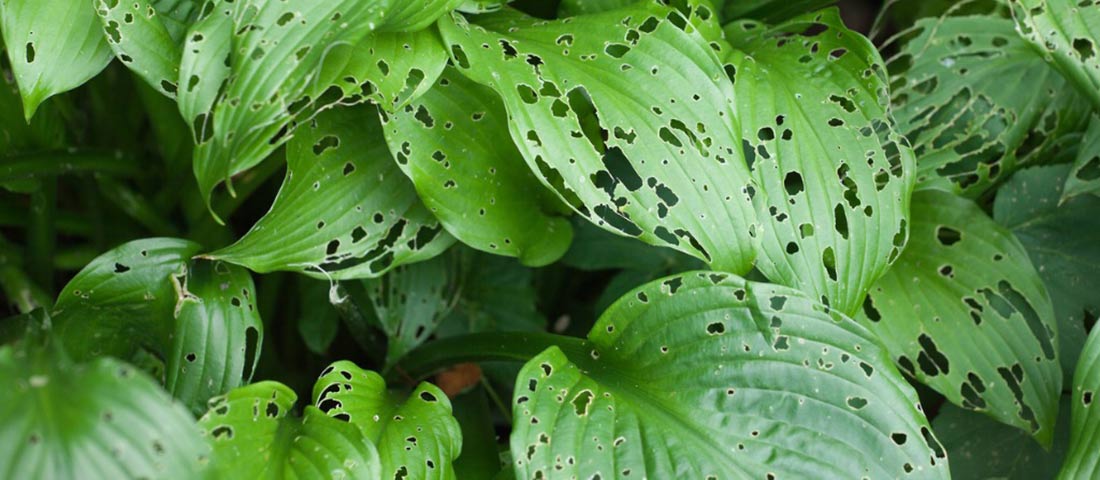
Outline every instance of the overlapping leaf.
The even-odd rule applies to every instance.
[[[933,429],[949,455],[953,480],[984,480],[988,479],[1019,480],[1052,479],[1056,476],[1068,449],[1070,421],[1068,413],[1062,413],[1058,418],[1054,442],[1049,451],[1042,448],[1027,433],[984,416],[952,405],[944,405],[932,422]],[[1063,394],[1060,411],[1069,411],[1069,397]]]
[[[900,259],[872,289],[858,319],[878,335],[902,369],[962,407],[983,412],[997,420],[1027,430],[1043,445],[1050,446],[1062,382],[1058,359],[1057,328],[1049,296],[1020,242],[970,201],[940,190],[919,190],[913,197],[910,241]]]
[[[287,176],[269,212],[243,237],[233,245],[209,254],[210,257],[242,265],[260,273],[278,270],[299,271],[320,278],[346,279],[378,276],[393,267],[433,257],[454,242],[418,199],[412,183],[404,177],[386,149],[375,108],[365,105],[331,110],[319,116],[307,127],[302,128],[288,146]]]
[[[1100,393],[1100,330],[1094,330],[1089,336],[1081,355],[1073,381],[1073,389],[1071,397],[1072,412],[1069,450],[1058,478],[1067,480],[1093,478],[1100,474],[1100,436],[1100,408],[1095,403],[1097,393]]]
[[[879,278],[899,255],[906,241],[909,200],[914,184],[915,159],[908,145],[895,133],[887,113],[887,79],[876,49],[864,36],[845,28],[836,9],[801,16],[770,28],[755,22],[732,23],[726,30],[735,47],[726,59],[736,72],[733,78],[738,99],[737,108],[746,155],[761,192],[756,195],[757,216],[762,225],[757,237],[760,249],[756,267],[774,282],[795,287],[848,314],[854,314],[872,283]]]
[[[1077,195],[1086,194],[1100,195],[1100,116],[1093,116],[1078,148],[1077,155],[1070,175],[1066,178],[1066,182],[1062,197],[1062,202]]]
[[[376,448],[352,425],[329,417],[316,407],[307,404],[301,419],[289,415],[298,397],[290,388],[276,382],[265,381],[242,387],[212,401],[210,410],[199,421],[204,435],[213,447],[212,470],[220,478],[235,478],[246,472],[248,476],[258,478],[283,478],[316,479],[342,478],[372,480],[380,479],[381,466]]]
[[[511,142],[499,140],[508,135],[506,112],[497,95],[492,91],[451,70],[442,76],[438,84],[422,97],[391,117],[384,128],[390,149],[402,170],[414,183],[421,199],[448,231],[464,243],[483,251],[517,257],[525,264],[539,266],[554,262],[566,251],[572,237],[572,226],[562,215],[560,201],[542,186],[523,162],[521,154]]]
[[[568,204],[588,219],[611,231],[657,245],[673,247],[707,261],[715,268],[744,273],[753,261],[751,238],[754,216],[750,198],[755,191],[743,158],[733,106],[733,90],[715,52],[683,12],[650,0],[629,8],[546,23],[511,10],[477,17],[474,25],[457,16],[441,19],[440,28],[457,67],[469,77],[496,90],[510,116],[511,135],[531,169]]]
[[[462,435],[458,423],[451,414],[451,402],[438,387],[423,382],[406,398],[387,390],[383,378],[374,372],[362,370],[351,362],[341,361],[329,366],[317,381],[313,390],[314,403],[329,415],[346,421],[358,428],[366,438],[377,446],[382,465],[380,478],[437,479],[456,479],[452,463],[462,449]]]
[[[1074,198],[1064,203],[1059,198],[1065,198],[1062,187],[1069,171],[1068,164],[1028,169],[1018,173],[999,189],[993,211],[996,220],[1014,233],[1028,253],[1051,297],[1058,325],[1058,353],[1066,381],[1071,379],[1086,337],[1085,327],[1088,318],[1096,318],[1100,313],[1100,278],[1097,274],[1100,270],[1100,218],[1100,198],[1089,195]]]
[[[648,284],[625,296],[601,316],[585,343],[550,348],[529,361],[517,377],[511,450],[517,478],[621,478],[893,478],[897,477],[948,478],[947,459],[929,430],[913,392],[870,333],[851,320],[786,287],[747,282],[727,274],[692,272]]]
[[[909,39],[888,65],[892,78],[892,96],[899,128],[910,140],[919,159],[918,182],[976,197],[1020,168],[1038,162],[1049,160],[1065,140],[1063,136],[1083,128],[1090,112],[1089,105],[1056,70],[1052,69],[1035,49],[1017,35],[1010,20],[986,16],[921,19],[905,37]]]
[[[185,479],[201,477],[209,450],[203,443],[188,412],[168,396],[153,379],[131,366],[110,358],[101,358],[87,364],[75,365],[56,349],[29,352],[5,346],[0,352],[0,430],[0,474],[5,478],[82,478],[93,475],[105,478],[148,478]]]
[[[714,2],[721,11],[725,20],[752,19],[759,20],[771,23],[778,23],[827,6],[836,3],[836,0],[727,0]]]
[[[1072,84],[1077,87],[1078,91],[1092,102],[1094,108],[1100,109],[1100,3],[1095,0],[1010,0],[1018,29],[1037,49],[1041,50]]]
[[[111,51],[93,8],[87,0],[1,0],[0,5],[0,30],[22,98],[25,119],[30,120],[41,103],[51,96],[76,88],[100,72],[111,59]]]
[[[95,5],[108,43],[122,63],[132,70],[158,91],[170,97],[175,97],[178,90],[179,66],[182,56],[181,43],[183,31],[179,26],[198,14],[197,4],[191,1],[171,0],[97,0]]]

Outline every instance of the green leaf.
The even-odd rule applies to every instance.
[[[891,75],[894,114],[900,129],[910,140],[919,159],[917,183],[976,197],[1023,167],[1050,159],[1065,143],[1064,135],[1082,130],[1088,117],[1090,107],[1029,43],[1018,37],[1010,20],[984,16],[921,19],[905,37],[912,37],[888,63]]]
[[[386,149],[375,107],[355,106],[327,111],[299,131],[287,147],[288,166],[286,178],[269,212],[239,241],[206,256],[241,265],[260,273],[278,270],[298,271],[317,278],[343,279],[379,276],[393,267],[433,257],[452,244],[453,239],[421,203],[411,182],[403,176]]]
[[[904,247],[910,196],[914,185],[915,158],[909,146],[895,133],[887,111],[887,81],[881,59],[872,44],[862,34],[846,29],[836,9],[800,16],[770,28],[754,22],[738,22],[727,27],[727,37],[738,38],[727,60],[734,69],[738,116],[747,157],[761,191],[756,196],[757,216],[763,225],[757,236],[760,247],[756,267],[774,282],[794,287],[849,315],[855,314],[872,283],[883,275]]]
[[[562,0],[558,8],[558,17],[562,18],[580,15],[593,14],[597,14],[629,6],[639,1],[637,0]]]
[[[307,404],[302,419],[288,416],[298,397],[290,388],[276,382],[265,381],[239,388],[211,401],[211,408],[199,421],[204,435],[213,447],[212,468],[218,478],[294,478],[309,479],[348,478],[369,480],[382,478],[377,449],[352,425],[329,417],[316,407]]]
[[[339,330],[339,312],[329,303],[330,283],[325,281],[320,281],[301,276],[297,277],[298,291],[300,292],[302,309],[298,314],[297,330],[307,348],[312,352],[319,355],[324,355],[335,338]]]
[[[327,368],[313,387],[314,403],[329,415],[346,421],[358,428],[368,440],[377,445],[382,467],[378,478],[439,479],[454,479],[453,461],[462,449],[462,434],[458,423],[451,414],[451,402],[437,386],[423,382],[404,400],[397,393],[387,391],[384,380],[375,372],[363,370],[349,361],[339,361]]]
[[[4,347],[0,351],[0,426],[0,441],[5,447],[0,453],[0,475],[10,478],[201,478],[208,449],[203,443],[188,412],[165,393],[152,378],[131,366],[110,358],[101,358],[87,364],[74,365],[56,348],[31,352]]]
[[[1029,41],[1076,87],[1078,91],[1092,103],[1094,108],[1100,109],[1100,3],[1087,0],[1013,0],[1014,17],[1019,31]]]
[[[1064,202],[1077,195],[1086,194],[1100,195],[1100,116],[1094,115],[1091,120],[1079,146],[1072,172],[1067,178],[1061,201]]]
[[[86,0],[0,0],[0,31],[23,101],[24,118],[29,122],[41,103],[51,96],[74,89],[99,73],[111,60],[111,52],[91,3]]]
[[[694,258],[674,250],[655,247],[607,232],[586,221],[574,221],[575,237],[569,249],[562,259],[562,263],[574,268],[586,271],[593,271],[613,269],[626,269],[657,270],[685,265],[690,269],[701,269],[706,266]]]
[[[376,316],[388,338],[386,357],[386,366],[391,366],[409,351],[423,343],[449,313],[455,304],[460,289],[458,265],[453,255],[441,255],[423,262],[397,267],[379,278],[364,280],[364,284]]]
[[[1065,198],[1062,188],[1069,173],[1068,164],[1027,169],[1016,174],[998,192],[993,211],[996,220],[1014,233],[1028,253],[1051,297],[1058,325],[1058,353],[1066,381],[1071,379],[1086,337],[1085,325],[1088,318],[1100,316],[1100,275],[1100,243],[1095,240],[1100,237],[1100,198],[1089,195],[1076,197],[1060,205],[1060,198]]]
[[[456,16],[442,19],[439,25],[455,63],[465,75],[496,90],[510,116],[511,136],[534,173],[576,211],[607,230],[655,245],[668,246],[707,261],[714,268],[744,273],[750,269],[754,257],[750,235],[755,215],[751,206],[752,181],[741,152],[740,135],[732,105],[734,92],[716,53],[682,12],[652,1],[625,9],[549,22],[528,17],[511,10],[475,17],[476,25]]]
[[[534,271],[521,265],[514,259],[474,252],[461,258],[464,265],[459,269],[463,273],[461,294],[456,305],[439,329],[440,336],[451,336],[466,333],[493,331],[544,331],[547,323],[545,316],[537,310],[537,292],[534,285]]]
[[[721,10],[723,18],[727,20],[752,19],[763,21],[769,23],[779,23],[788,19],[793,18],[808,12],[815,11],[835,3],[835,0],[726,0],[725,5]]]
[[[96,0],[95,6],[108,44],[123,64],[135,72],[151,86],[164,95],[174,98],[178,90],[179,68],[182,54],[178,21],[162,13],[166,9],[169,13],[184,14],[197,13],[195,4],[191,1],[169,0]]]
[[[508,132],[506,112],[496,93],[449,69],[428,93],[388,119],[384,128],[390,149],[402,170],[413,182],[421,199],[449,232],[464,243],[485,252],[517,257],[526,265],[540,266],[555,262],[568,248],[573,233],[559,200],[543,187],[523,162],[521,154],[510,141],[484,141],[490,138],[507,138]]]
[[[947,404],[940,411],[932,422],[933,428],[951,460],[951,472],[953,480],[982,480],[987,479],[1020,480],[1050,479],[1055,477],[1068,448],[1070,422],[1069,416],[1064,414],[1059,417],[1054,443],[1050,451],[1045,451],[1025,432],[995,421],[985,416]],[[1069,410],[1069,397],[1062,395],[1061,411]]]
[[[719,478],[894,478],[911,474],[924,478],[948,478],[947,459],[928,428],[915,395],[870,332],[846,317],[789,288],[749,282],[725,273],[691,272],[647,284],[625,296],[605,312],[589,334],[590,354],[569,358],[556,346],[529,360],[517,378],[511,448],[517,478],[564,477]]]
[[[876,333],[904,371],[945,396],[951,403],[987,414],[998,421],[1029,431],[1043,446],[1050,446],[1062,382],[1058,359],[1057,329],[1049,296],[1021,243],[1007,230],[994,222],[972,201],[938,190],[919,190],[912,199],[912,223],[909,244],[899,260],[872,289],[858,319]]]
[[[430,90],[447,65],[448,55],[437,29],[432,28],[414,32],[376,33],[365,38],[356,48],[343,75],[358,79],[363,85],[345,90],[345,95],[356,95],[352,98],[344,98],[343,103],[356,102],[365,98],[378,105],[386,112],[397,111]]]
[[[1097,391],[1100,390],[1100,329],[1095,329],[1088,337],[1074,376],[1071,399],[1072,409],[1069,450],[1058,478],[1067,480],[1096,477],[1100,470],[1100,435],[1096,434],[1100,426],[1100,410],[1094,402]]]
[[[140,347],[160,352],[169,352],[176,306],[181,296],[188,269],[188,260],[200,251],[201,246],[187,240],[167,238],[150,238],[126,243],[99,256],[78,273],[62,290],[53,309],[56,332],[69,352],[78,360],[107,355],[129,359]]]
[[[186,279],[185,291],[176,308],[176,330],[171,337],[172,345],[167,361],[168,366],[166,388],[177,398],[181,399],[194,412],[200,414],[206,410],[207,400],[248,382],[252,377],[254,367],[259,358],[264,326],[256,309],[255,290],[251,276],[246,269],[221,262],[198,261],[192,264]]]

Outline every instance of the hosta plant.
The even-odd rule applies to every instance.
[[[800,0],[0,0],[0,292],[0,478],[727,479],[1098,478],[1100,462],[1100,333],[1090,333],[1100,304],[1100,2],[1072,0],[889,1],[886,5]]]

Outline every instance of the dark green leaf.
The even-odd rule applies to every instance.
[[[1100,435],[1096,434],[1100,426],[1100,408],[1096,408],[1096,395],[1100,389],[1100,329],[1095,329],[1089,336],[1081,355],[1074,377],[1071,399],[1072,409],[1070,441],[1070,447],[1058,478],[1065,480],[1095,478],[1100,472]]]
[[[1061,201],[1065,201],[1077,195],[1086,194],[1100,195],[1100,116],[1094,115],[1079,145],[1072,172],[1067,178]]]

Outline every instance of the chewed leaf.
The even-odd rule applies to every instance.
[[[1067,381],[1071,379],[1086,338],[1086,324],[1089,318],[1100,316],[1100,274],[1100,242],[1096,241],[1100,234],[1100,198],[1092,195],[1084,195],[1065,200],[1066,196],[1062,188],[1070,174],[1070,165],[1062,165],[1030,168],[1017,173],[998,190],[993,209],[994,218],[1001,224],[1012,231],[1029,254],[1051,297],[1058,325],[1059,350],[1058,355]]]
[[[320,115],[307,126],[302,127],[287,147],[288,166],[286,178],[269,212],[243,237],[232,245],[207,255],[263,273],[278,270],[299,271],[316,277],[337,279],[375,277],[396,266],[433,257],[455,241],[422,205],[411,182],[403,175],[391,158],[384,142],[376,108],[364,105],[330,110]]]
[[[440,479],[455,479],[452,463],[462,449],[462,434],[458,423],[452,415],[450,400],[439,388],[426,382],[421,384],[404,399],[394,393],[387,391],[384,380],[377,373],[361,369],[350,361],[339,361],[328,367],[314,385],[313,394],[315,404],[328,415],[350,423],[359,429],[367,439],[377,445],[383,473],[377,478]]]
[[[196,261],[191,264],[186,281],[187,294],[179,303],[176,318],[176,329],[171,338],[172,345],[167,358],[167,371],[166,388],[177,398],[181,399],[193,412],[200,414],[206,410],[208,399],[237,387],[249,381],[258,360],[263,339],[263,325],[256,307],[255,289],[249,272],[241,267],[220,262]]]
[[[895,133],[887,111],[886,76],[876,49],[864,36],[845,28],[836,9],[798,17],[771,28],[750,21],[728,25],[729,38],[739,38],[729,56],[737,98],[737,109],[746,154],[761,192],[756,195],[757,216],[762,225],[757,236],[760,249],[756,267],[774,282],[801,289],[821,301],[849,315],[856,312],[869,287],[900,254],[906,240],[909,199],[914,183],[915,158],[909,146]]]
[[[0,31],[22,99],[25,119],[29,121],[41,103],[51,96],[74,89],[100,72],[111,60],[111,51],[91,2],[83,0],[2,0],[0,4]]]
[[[1084,128],[1090,109],[1089,105],[1056,70],[1052,69],[1032,46],[1018,36],[1010,20],[984,16],[923,19],[904,38],[910,38],[887,64],[892,77],[892,101],[899,128],[910,140],[919,158],[917,182],[975,198],[1026,165],[1049,160],[1061,147],[1061,136]]]
[[[342,478],[372,480],[381,478],[378,451],[354,426],[327,416],[314,406],[306,405],[302,419],[289,416],[297,399],[293,390],[276,382],[264,381],[236,389],[211,401],[210,409],[199,421],[204,436],[213,448],[212,469],[218,478],[236,478],[244,472],[257,478]]]
[[[175,14],[197,14],[196,5],[190,2],[178,2],[174,5],[159,5],[166,2],[152,2],[148,0],[97,0],[95,4],[108,44],[122,63],[135,72],[151,86],[163,94],[174,98],[178,90],[179,68],[182,52],[174,19],[159,12],[157,8],[175,7]],[[176,31],[175,37],[170,28]]]
[[[209,449],[202,441],[187,410],[172,400],[151,377],[132,366],[110,358],[100,358],[89,364],[75,365],[58,352],[49,350],[30,353],[4,346],[0,351],[0,417],[0,464],[8,478],[86,478],[90,476],[105,478],[202,478]]]
[[[375,314],[388,338],[386,357],[386,365],[391,366],[408,352],[428,339],[440,323],[450,312],[456,301],[461,285],[458,264],[454,255],[444,254],[426,261],[397,267],[379,278],[364,280],[364,284]]]
[[[1094,115],[1090,121],[1088,128],[1078,147],[1077,155],[1072,170],[1067,178],[1061,200],[1065,201],[1077,195],[1086,194],[1100,195],[1100,116]]]
[[[1100,329],[1095,329],[1089,336],[1082,353],[1074,376],[1071,400],[1072,410],[1069,451],[1058,478],[1066,480],[1093,478],[1100,474],[1100,457],[1096,454],[1100,446],[1100,436],[1095,435],[1100,425],[1100,406],[1096,402],[1100,401],[1097,396],[1100,391]]]
[[[1019,31],[1058,68],[1080,93],[1090,100],[1094,108],[1100,109],[1100,3],[1093,0],[1014,0],[1011,4],[1014,9],[1014,17]]]
[[[475,25],[458,16],[442,19],[439,25],[455,65],[468,77],[497,91],[509,115],[511,135],[531,170],[577,212],[609,231],[657,245],[672,247],[707,261],[714,268],[743,273],[749,270],[754,256],[751,239],[755,218],[750,197],[756,192],[742,153],[739,130],[732,105],[734,92],[715,51],[682,11],[649,0],[621,10],[546,22],[510,10],[474,17]]]
[[[539,266],[556,261],[568,248],[572,235],[571,224],[562,215],[560,201],[539,182],[523,162],[521,154],[510,141],[498,141],[508,136],[507,116],[503,106],[494,91],[475,83],[451,69],[442,76],[438,84],[417,101],[390,117],[384,128],[390,149],[402,170],[414,183],[421,199],[447,230],[464,243],[482,251],[517,257],[525,264]]]
[[[858,319],[877,334],[902,369],[962,407],[983,412],[997,420],[1030,432],[1041,444],[1050,445],[1062,380],[1058,359],[1057,327],[1048,293],[1020,242],[1008,231],[994,222],[975,203],[940,190],[921,190],[913,196],[912,223],[909,245],[896,263],[872,289]]]
[[[897,371],[872,334],[848,318],[789,288],[749,282],[725,273],[691,272],[649,283],[625,295],[602,315],[583,346],[547,349],[526,364],[516,380],[511,448],[517,478],[763,478],[948,478],[947,460],[921,413],[916,394]]]
[[[342,77],[341,85],[345,92],[345,98],[342,103],[353,103],[363,100],[369,100],[388,112],[394,112],[429,91],[446,66],[448,57],[444,46],[437,30],[433,28],[409,33],[376,33],[369,36],[356,46]]]

